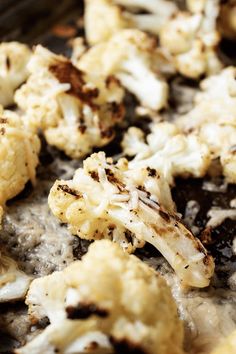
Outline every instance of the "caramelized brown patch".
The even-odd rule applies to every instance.
[[[155,177],[156,175],[156,170],[152,168],[148,167],[147,168],[148,176],[151,177]]]
[[[0,124],[6,124],[7,122],[7,118],[0,118]]]
[[[69,319],[86,319],[93,315],[95,315],[99,317],[104,318],[108,316],[108,314],[107,310],[101,309],[96,306],[97,305],[91,304],[79,303],[76,307],[72,306],[68,306],[66,309],[67,317]]]
[[[74,189],[70,188],[66,185],[58,185],[57,188],[58,191],[61,190],[66,193],[72,195],[77,198],[81,198],[82,196],[79,192]]]
[[[99,182],[99,177],[97,172],[95,171],[89,171],[89,176],[90,174],[91,178],[98,182]]]
[[[130,341],[129,339],[118,340],[111,336],[109,339],[113,347],[116,354],[146,354],[140,343],[139,345]]]
[[[5,128],[1,128],[0,131],[0,135],[4,135],[6,131]]]

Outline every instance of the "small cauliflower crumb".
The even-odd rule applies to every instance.
[[[182,324],[178,317],[177,309],[169,289],[164,279],[150,267],[135,257],[125,253],[115,244],[107,240],[93,242],[88,252],[81,261],[76,261],[60,272],[56,272],[51,275],[33,281],[27,296],[26,302],[29,307],[29,314],[34,322],[45,316],[49,318],[50,324],[42,333],[24,347],[15,351],[19,354],[30,353],[36,354],[61,352],[61,354],[78,353],[112,353],[129,351],[146,354],[153,354],[157,353],[164,354],[182,354],[183,332]]]
[[[111,159],[106,159],[105,154],[102,152],[94,154],[83,163],[84,167],[77,170],[72,180],[66,181],[56,181],[49,194],[49,206],[54,215],[58,217],[61,222],[68,223],[71,233],[90,240],[98,240],[106,238],[118,243],[128,252],[133,252],[137,248],[143,247],[146,242],[150,243],[160,251],[170,264],[184,284],[199,287],[204,287],[208,285],[214,270],[214,262],[202,245],[180,221],[174,210],[174,206],[168,184],[157,170],[150,167],[130,168],[127,159],[122,159],[115,165]]]
[[[92,148],[104,146],[112,140],[114,136],[113,126],[123,118],[124,110],[121,103],[123,96],[123,92],[117,80],[110,76],[105,79],[85,74],[73,66],[73,64],[66,58],[62,56],[56,55],[41,46],[37,46],[28,65],[30,73],[28,81],[16,92],[15,99],[20,108],[24,111],[26,123],[32,128],[41,128],[45,135],[48,144],[53,145],[62,150],[69,156],[73,158],[79,158],[91,152]]]
[[[128,91],[134,94],[143,106],[153,110],[159,110],[167,105],[168,93],[168,86],[161,74],[162,66],[164,71],[169,64],[167,65],[169,59],[157,48],[157,44],[154,38],[143,32],[136,29],[124,30],[113,35],[107,42],[103,42],[96,45],[87,50],[79,59],[76,63],[77,67],[87,73],[92,72],[106,77],[110,75],[114,75]]]
[[[4,111],[0,105],[0,186],[0,217],[2,213],[2,208],[5,205],[6,201],[12,198],[18,194],[23,190],[26,183],[30,180],[33,184],[35,183],[36,169],[38,162],[38,155],[40,148],[40,142],[36,134],[35,134],[25,127],[21,118],[17,114],[7,110]]]
[[[16,42],[7,42],[9,43],[2,42],[0,45],[0,104],[5,107],[10,105],[14,103],[14,93],[17,88],[27,79],[28,75],[27,64],[31,56],[31,51],[27,45]]]

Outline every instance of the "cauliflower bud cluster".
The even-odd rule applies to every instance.
[[[17,354],[31,353],[38,354],[43,352],[49,354],[58,352],[62,354],[77,353],[122,353],[129,352],[151,354],[159,353],[164,354],[182,354],[183,332],[182,324],[178,317],[177,309],[169,289],[164,279],[150,267],[135,257],[124,253],[120,247],[107,240],[93,242],[88,252],[81,261],[76,261],[60,272],[56,272],[48,276],[34,280],[31,284],[26,300],[29,307],[29,315],[34,323],[46,316],[51,323],[43,332],[24,347],[17,350]]]
[[[143,247],[145,242],[151,243],[160,251],[170,264],[184,284],[199,287],[204,287],[208,285],[214,270],[214,263],[212,257],[208,255],[203,246],[180,221],[175,211],[168,184],[157,170],[148,166],[134,168],[130,168],[127,159],[120,159],[116,165],[111,159],[107,159],[102,151],[84,161],[84,167],[77,170],[72,180],[66,181],[56,181],[49,194],[49,205],[52,212],[64,223],[68,223],[70,231],[74,234],[90,240],[96,240],[107,238],[119,243],[126,251],[133,252],[136,248]]]
[[[28,80],[16,93],[15,100],[18,105],[24,112],[24,118],[31,128],[40,128],[44,133],[48,143],[55,146],[59,149],[64,151],[67,155],[73,158],[78,158],[90,153],[93,147],[100,147],[105,145],[113,139],[114,135],[113,126],[123,118],[124,110],[121,102],[123,97],[123,91],[115,77],[109,76],[104,79],[100,76],[85,75],[84,73],[73,66],[69,59],[55,54],[46,49],[41,46],[37,46],[28,65],[30,76]]]
[[[7,110],[4,111],[2,106],[0,106],[0,210],[0,216],[2,213],[2,209],[5,205],[6,201],[12,198],[18,194],[23,190],[26,183],[30,180],[33,184],[35,183],[36,169],[38,162],[38,155],[40,148],[40,142],[36,134],[27,129],[23,123],[22,118],[15,113]]]

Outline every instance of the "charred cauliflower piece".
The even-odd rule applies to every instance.
[[[18,269],[18,266],[14,260],[7,256],[0,249],[0,303],[8,301],[12,301],[24,298],[29,287],[31,280],[29,276],[28,276]]]
[[[93,45],[109,39],[114,34],[125,28],[137,28],[151,33],[157,35],[159,34],[161,28],[167,19],[169,19],[177,10],[177,6],[173,2],[166,0],[98,0],[85,0],[85,25],[86,37],[89,43]],[[144,11],[147,13],[138,14],[137,11]]]
[[[26,302],[29,306],[29,313],[34,322],[44,316],[48,317],[51,324],[37,337],[33,341],[17,351],[18,354],[29,353],[55,353],[56,349],[60,354],[79,353],[110,353],[131,351],[137,353],[153,354],[157,353],[164,354],[182,354],[183,328],[177,314],[177,309],[168,287],[164,280],[152,269],[137,258],[124,253],[118,246],[108,240],[92,243],[88,252],[81,261],[76,261],[62,271],[33,281],[27,296]]]
[[[235,354],[236,350],[236,331],[232,332],[227,338],[223,340],[211,354]]]
[[[208,145],[212,155],[212,158],[220,158],[224,174],[230,182],[236,183],[236,178],[234,170],[235,162],[236,128],[236,81],[235,83],[236,69],[233,67],[228,67],[220,72],[220,73],[202,81],[200,85],[201,91],[198,92],[195,97],[194,107],[185,115],[176,120],[176,124],[185,132],[191,131],[197,135]]]
[[[29,60],[31,55],[31,51],[28,46],[17,42],[0,43],[0,104],[5,107],[14,103],[14,93],[17,88],[27,79],[28,75],[27,64]]]
[[[220,40],[220,36],[217,30],[217,19],[219,12],[219,0],[206,0],[204,1],[189,1],[189,12],[179,12],[163,26],[160,35],[160,40],[161,46],[170,52],[173,56],[176,69],[183,75],[193,79],[196,79],[205,74],[209,75],[217,73],[221,69],[222,65],[218,57],[217,58],[216,48]]]
[[[192,134],[185,135],[179,130],[175,124],[165,122],[163,123],[152,123],[150,127],[151,133],[147,135],[145,143],[145,136],[141,129],[131,127],[125,135],[122,144],[124,153],[130,156],[136,156],[129,164],[130,168],[135,169],[148,167],[161,171],[166,181],[172,186],[174,182],[174,177],[181,176],[183,177],[188,176],[201,177],[205,175],[211,161],[210,151],[207,145],[202,142],[199,138]]]
[[[15,99],[20,108],[25,112],[25,120],[32,128],[42,128],[48,143],[55,146],[59,149],[64,151],[67,155],[73,158],[79,158],[89,153],[93,147],[100,147],[105,145],[113,139],[114,135],[113,127],[123,116],[123,107],[121,103],[123,92],[116,79],[110,76],[104,80],[100,77],[89,77],[79,70],[65,57],[56,55],[41,46],[37,46],[29,64],[29,70],[31,74],[27,82],[16,92]]]
[[[93,72],[99,75],[103,75],[106,77],[113,75],[120,80],[121,84],[129,91],[134,94],[143,106],[153,110],[159,110],[167,105],[168,91],[168,85],[160,75],[160,68],[158,68],[159,62],[163,59],[161,55],[157,50],[155,39],[143,32],[138,30],[123,30],[111,37],[109,41],[100,43],[94,46],[87,51],[79,59],[76,64],[80,70],[87,72],[85,73]]]
[[[0,208],[4,206],[7,200],[12,198],[22,191],[25,185],[30,180],[34,185],[36,172],[36,167],[38,163],[38,155],[40,148],[40,142],[37,135],[28,130],[23,124],[22,119],[17,114],[7,110],[4,111],[0,105]],[[0,210],[0,219],[1,217],[2,211]]]
[[[146,241],[156,247],[168,261],[184,284],[199,287],[207,286],[214,269],[213,261],[201,244],[179,220],[173,209],[171,202],[170,190],[156,170],[149,167],[143,168],[129,168],[127,160],[122,159],[115,166],[110,159],[106,159],[104,153],[100,152],[84,161],[84,168],[80,168],[76,171],[73,179],[69,181],[56,181],[49,194],[49,205],[52,212],[64,223],[68,223],[70,231],[74,234],[86,239],[98,239],[107,238],[119,243],[127,252],[132,252],[138,247],[142,247]]]

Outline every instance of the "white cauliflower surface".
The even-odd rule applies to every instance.
[[[228,67],[216,75],[214,75],[202,81],[200,85],[201,90],[196,94],[194,102],[194,107],[186,114],[176,120],[176,124],[184,131],[186,132],[190,131],[199,137],[208,145],[211,152],[212,158],[219,158],[222,166],[223,172],[229,182],[236,183],[235,168],[235,156],[236,134],[236,88],[235,77],[236,71],[235,67]]]
[[[114,35],[106,42],[100,43],[92,47],[81,56],[76,62],[77,67],[81,70],[87,73],[92,72],[106,77],[110,75],[114,75],[128,91],[134,94],[142,105],[153,110],[159,110],[167,105],[168,93],[168,86],[161,74],[162,66],[164,71],[169,66],[168,61],[164,54],[158,51],[155,39],[142,31],[135,29],[121,31]]]
[[[24,298],[28,289],[30,284],[31,278],[19,270],[17,263],[12,259],[6,255],[0,249],[0,303],[5,302],[18,300]]]
[[[158,36],[161,28],[167,19],[169,19],[178,9],[174,2],[166,0],[89,0],[85,0],[85,26],[86,38],[91,45],[107,40],[114,34],[125,28],[137,28],[144,31],[147,31]],[[147,13],[139,13],[144,11]]]
[[[220,38],[217,28],[217,19],[220,7],[218,0],[206,0],[204,1],[189,1],[188,3],[190,11],[182,12],[180,11],[168,21],[166,23],[162,28],[160,35],[160,40],[161,46],[167,50],[172,54],[177,71],[183,75],[193,79],[198,79],[202,74],[210,75],[216,73],[221,69],[222,65],[216,53],[216,48],[219,42]]]
[[[56,55],[41,46],[37,46],[29,64],[30,77],[27,82],[16,92],[15,99],[18,105],[24,112],[26,122],[32,128],[41,128],[49,145],[53,145],[62,150],[69,156],[73,158],[79,158],[89,153],[93,147],[100,147],[105,145],[113,139],[114,135],[113,126],[122,119],[124,111],[121,103],[123,96],[123,91],[120,87],[116,79],[110,76],[103,80],[103,78],[86,75],[75,67],[68,59],[62,56]]]
[[[0,45],[0,104],[5,107],[14,103],[14,93],[17,88],[27,79],[28,75],[27,64],[29,60],[31,55],[31,51],[27,45],[16,42],[2,42]]]
[[[49,354],[57,352],[62,354],[77,353],[110,353],[132,351],[136,353],[143,353],[178,354],[182,353],[183,331],[182,324],[178,318],[176,306],[166,283],[161,276],[134,256],[124,253],[120,247],[107,240],[97,241],[91,245],[88,252],[81,261],[76,261],[62,271],[33,281],[27,296],[26,302],[29,307],[29,314],[35,322],[44,316],[49,318],[50,324],[39,336],[22,348],[17,350],[17,354],[30,353],[42,353]]]
[[[211,354],[235,354],[236,350],[236,331],[235,331],[229,335],[226,339],[222,340],[222,341],[219,345],[215,350],[213,350]]]
[[[40,142],[36,134],[35,134],[25,127],[21,118],[16,113],[6,110],[4,111],[0,105],[0,208],[4,206],[7,200],[11,199],[22,191],[26,183],[30,180],[34,185],[36,174],[36,168],[38,164],[38,155],[40,148]]]
[[[127,252],[133,252],[136,248],[143,247],[145,242],[151,243],[160,251],[170,264],[184,284],[199,287],[204,287],[208,285],[214,270],[214,263],[202,245],[180,221],[174,211],[174,207],[170,192],[169,186],[157,170],[149,167],[129,168],[128,160],[122,159],[115,165],[111,159],[106,159],[105,154],[100,152],[84,161],[84,167],[77,170],[72,180],[66,181],[56,181],[49,194],[49,205],[52,212],[64,223],[68,223],[70,231],[74,234],[86,239],[98,239],[107,238],[119,243]]]

